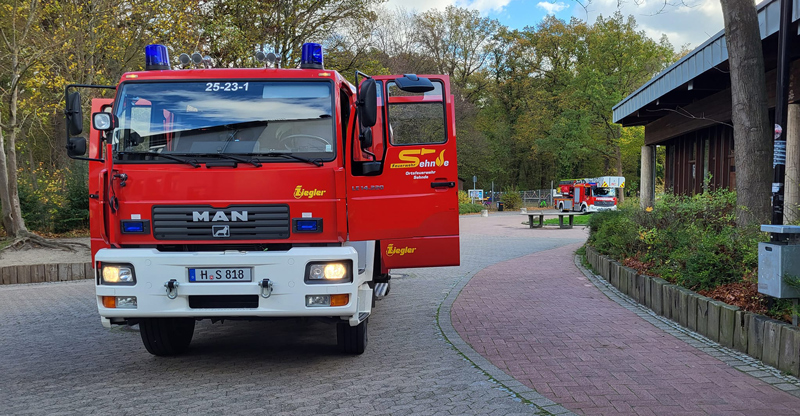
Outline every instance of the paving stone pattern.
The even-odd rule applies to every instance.
[[[456,284],[490,264],[582,241],[586,236],[583,230],[531,230],[520,224],[522,216],[494,215],[488,218],[462,217],[462,267],[400,270],[394,279],[390,295],[378,303],[370,319],[368,352],[361,356],[342,356],[335,349],[335,327],[318,321],[226,322],[222,324],[198,323],[191,351],[183,357],[157,358],[146,353],[135,328],[102,329],[96,309],[92,281],[0,286],[0,414],[246,414],[294,415],[325,414],[431,414],[495,414],[500,415],[557,413],[523,400],[458,353],[443,337],[436,320],[437,309]]]
[[[574,264],[573,253],[581,244],[576,244],[538,252],[491,266],[477,273],[464,288],[452,306],[452,324],[464,340],[493,364],[518,381],[564,407],[579,414],[596,415],[632,414],[637,415],[784,415],[800,413],[800,399],[780,390],[780,385],[773,386],[726,363],[729,356],[718,348],[708,348],[703,344],[691,344],[643,319],[631,310],[611,300],[588,280]]]

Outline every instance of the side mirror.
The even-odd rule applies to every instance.
[[[380,174],[382,166],[382,162],[372,161],[370,162],[364,162],[362,165],[362,175],[367,176],[376,176]]]
[[[367,127],[362,129],[359,138],[362,149],[369,148],[373,145],[373,141],[372,132],[371,128]]]
[[[85,155],[86,151],[86,139],[83,137],[70,137],[68,141],[66,148],[69,157],[79,157]]]
[[[74,92],[69,95],[66,104],[66,119],[70,135],[80,135],[83,131],[83,116],[81,106],[81,97],[79,92]]]
[[[419,93],[423,93],[435,90],[433,83],[429,79],[412,74],[405,74],[404,77],[394,79],[396,86],[405,92]]]
[[[101,131],[106,131],[110,130],[114,128],[114,119],[112,114],[105,112],[98,112],[92,114],[92,124],[94,129]]]
[[[371,78],[366,78],[361,85],[358,96],[358,115],[361,125],[367,127],[371,127],[375,125],[377,120],[377,89],[375,80]]]

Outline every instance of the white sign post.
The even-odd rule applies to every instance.
[[[473,177],[473,189],[474,191],[476,187],[477,177],[475,174]],[[472,202],[474,205],[474,196],[473,192],[470,192],[472,199],[471,203]]]

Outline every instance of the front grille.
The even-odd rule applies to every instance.
[[[191,206],[183,205],[161,206],[154,206],[152,211],[153,229],[154,238],[158,240],[214,240],[218,241],[243,240],[260,240],[287,239],[290,235],[291,224],[288,204],[279,205],[234,205],[224,208],[215,208],[209,205],[197,205]]]
[[[258,308],[259,299],[259,295],[205,295],[201,296],[197,295],[195,296],[189,296],[189,307],[195,309],[225,309],[232,308],[236,309],[245,308]]]
[[[610,207],[614,206],[614,201],[595,201],[594,205],[598,207]]]

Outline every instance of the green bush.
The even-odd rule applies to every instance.
[[[518,190],[514,187],[505,190],[500,199],[504,205],[504,210],[514,210],[519,209],[522,205],[522,198]]]
[[[458,198],[459,204],[468,204],[472,202],[471,199],[466,191],[460,190],[458,192]]]
[[[459,206],[459,214],[465,214],[476,213],[480,212],[484,209],[487,209],[482,205],[478,204],[466,203],[460,203]]]
[[[651,272],[677,284],[693,289],[709,289],[722,284],[740,281],[745,277],[754,275],[758,265],[757,248],[758,241],[766,241],[765,235],[759,231],[757,226],[746,229],[736,228],[735,221],[736,194],[732,191],[719,190],[691,196],[668,195],[658,201],[652,209],[643,210],[629,206],[617,210],[593,214],[589,222],[590,230],[589,242],[601,252],[620,260],[630,258],[649,266]]]
[[[73,230],[88,228],[89,213],[88,208],[88,167],[86,163],[73,163],[72,169],[49,169],[40,164],[37,168],[30,170],[19,170],[18,188],[21,208],[26,225],[31,230],[49,233],[61,233]]]

